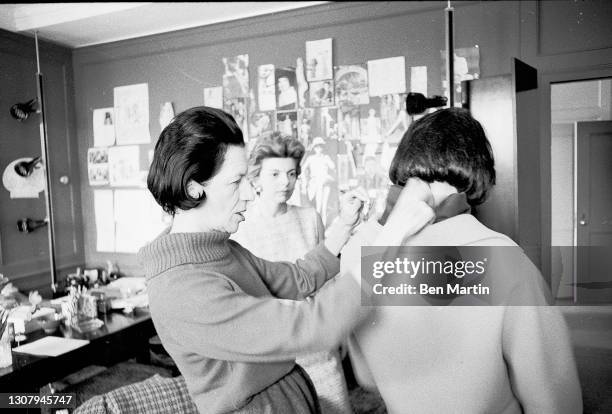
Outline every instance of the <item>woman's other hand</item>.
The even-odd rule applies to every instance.
[[[345,226],[353,227],[359,223],[360,215],[364,205],[368,200],[368,196],[365,190],[361,187],[357,187],[342,194],[339,201],[340,207],[339,219]]]

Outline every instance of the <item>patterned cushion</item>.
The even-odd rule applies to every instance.
[[[146,380],[119,388],[101,396],[95,397],[80,406],[75,412],[79,414],[105,413],[110,414],[141,413],[156,414],[172,413],[181,414],[198,414],[197,408],[189,396],[183,377],[166,378],[156,375]]]

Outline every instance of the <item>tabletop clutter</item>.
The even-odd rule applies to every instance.
[[[76,273],[67,276],[64,289],[65,296],[50,300],[43,300],[35,290],[27,297],[17,290],[7,278],[0,274],[0,368],[12,365],[6,354],[10,356],[11,342],[19,342],[27,339],[25,335],[36,330],[43,329],[48,334],[54,334],[63,322],[66,329],[73,329],[81,333],[91,332],[104,326],[104,314],[113,309],[119,309],[128,314],[135,309],[149,306],[143,277],[127,277],[119,278],[117,273],[109,266],[108,270],[90,269],[83,272],[78,267]]]

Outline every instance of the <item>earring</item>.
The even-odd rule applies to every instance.
[[[189,196],[195,199],[199,199],[203,196],[204,192],[197,192],[197,190],[193,190],[195,191],[188,191]]]
[[[195,199],[200,199],[202,196],[204,192],[202,191],[198,191],[198,189],[194,188],[196,186],[188,186],[187,191],[188,196]]]

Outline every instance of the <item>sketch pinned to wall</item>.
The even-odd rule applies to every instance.
[[[249,118],[249,134],[250,140],[256,140],[265,135],[271,134],[274,130],[275,118],[275,113],[272,111],[265,112],[254,112]]]
[[[405,62],[405,56],[400,56],[382,59],[372,60],[367,62],[369,91],[369,96],[381,96],[386,94],[401,93],[406,93]]]
[[[345,65],[336,67],[335,76],[335,100],[336,104],[342,111],[346,111],[350,108],[369,103],[368,86],[368,74],[365,65]]]
[[[110,186],[137,186],[142,185],[142,183],[139,160],[140,155],[139,146],[125,146],[121,147],[111,147],[108,151],[109,173]]]
[[[242,131],[245,142],[248,142],[248,98],[231,98],[229,99],[224,99],[224,105],[223,109],[231,115],[232,115],[234,119]]]
[[[160,109],[159,122],[160,126],[160,130],[162,130],[171,122],[175,115],[173,106],[172,102],[166,102],[160,105]]]
[[[273,64],[267,64],[258,66],[258,105],[259,111],[271,111],[276,109],[275,71],[275,68]]]
[[[93,109],[93,125],[94,147],[105,147],[114,145],[115,141],[114,108],[109,108]]]
[[[310,83],[309,96],[309,103],[311,107],[332,106],[334,105],[334,84],[333,80],[327,80],[323,81],[318,81]]]
[[[207,87],[203,89],[204,99],[204,105],[210,107],[219,109],[223,109],[223,86],[218,86],[216,87]]]
[[[297,111],[286,111],[284,112],[277,112],[276,117],[276,131],[280,132],[283,136],[287,136],[295,138],[298,138],[298,134]]]
[[[289,67],[284,67],[280,68],[275,68],[275,74],[277,85],[276,89],[277,105],[277,110],[296,110],[298,102],[298,95],[296,87],[297,82],[295,68]]]
[[[428,96],[427,73],[427,66],[418,66],[414,67],[411,67],[410,82],[410,92],[419,93],[423,94],[424,96]]]
[[[324,39],[306,42],[306,77],[308,81],[319,81],[333,78],[332,42],[332,38]]]
[[[116,141],[117,145],[124,145],[146,143],[151,143],[149,127],[149,104],[148,83],[142,83],[140,84],[129,85],[114,88],[114,103],[115,125]]]
[[[456,48],[454,51],[454,80],[455,106],[461,107],[461,81],[479,79],[480,75],[479,60],[480,60],[479,47],[477,46],[466,48]],[[448,96],[448,84],[446,78],[446,52],[441,50],[442,64],[442,83],[444,96]]]
[[[96,233],[96,251],[101,252],[115,252],[115,229],[114,206],[114,201],[113,190],[107,189],[102,190],[94,190],[93,192]]]
[[[39,198],[39,193],[45,190],[45,175],[44,168],[40,163],[36,164],[30,175],[26,177],[16,174],[15,165],[21,162],[29,162],[33,161],[33,158],[28,157],[24,158],[19,158],[9,163],[3,173],[2,179],[3,185],[7,191],[9,191],[11,199],[24,198]]]
[[[88,174],[89,182],[90,186],[109,185],[109,161],[108,148],[89,148],[87,156],[88,164]]]
[[[248,75],[249,58],[248,54],[244,54],[231,57],[226,57],[222,59],[224,65],[223,84],[223,99],[246,98],[249,96],[249,73]]]

